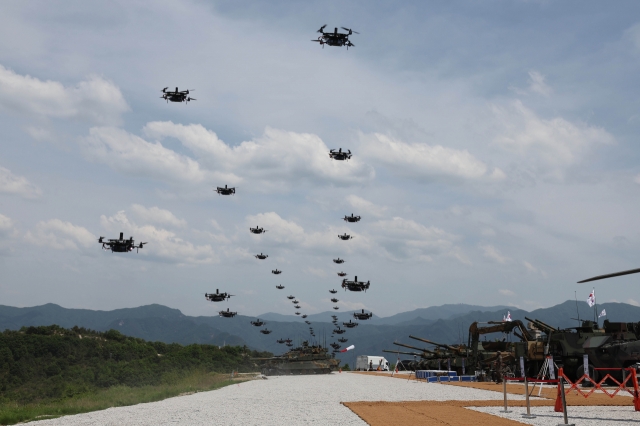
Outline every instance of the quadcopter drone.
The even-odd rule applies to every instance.
[[[338,259],[333,259],[333,262],[337,264],[341,264],[345,262],[343,259],[337,258]]]
[[[324,49],[325,44],[332,46],[337,46],[339,47],[346,46],[347,48],[356,46],[349,40],[349,36],[353,34],[359,34],[359,33],[348,28],[342,27],[343,30],[348,31],[347,33],[339,33],[337,26],[333,32],[324,33],[325,23],[317,32],[322,34],[315,40],[311,40],[311,41],[320,43]]]
[[[339,340],[338,338],[338,342],[344,343],[348,341],[349,340],[343,337],[342,336]]]
[[[300,312],[295,312],[295,315],[300,315]]]
[[[338,334],[342,334],[346,332],[346,330],[340,328],[340,326],[337,326],[337,329],[335,329],[334,328],[333,333]]]
[[[129,240],[125,240],[123,236],[123,232],[120,232],[119,239],[110,239],[104,242],[104,237],[99,237],[98,242],[102,244],[102,248],[106,250],[110,250],[113,252],[130,252],[135,248],[138,253],[139,249],[143,248],[144,244],[147,244],[147,242],[143,242],[136,246],[132,236]]]
[[[271,333],[272,331],[265,328],[265,329],[260,330],[260,334],[261,333],[266,335]]]
[[[337,236],[342,240],[346,241],[354,238],[354,237],[345,233],[346,234],[340,235]]]
[[[332,159],[340,161],[348,160],[350,159],[352,155],[350,150],[346,151],[348,152],[343,152],[341,148],[337,151],[335,149],[331,149],[329,153],[329,157]]]
[[[311,322],[307,320],[304,322],[308,325],[312,324],[311,323]],[[303,317],[304,319],[304,316]]]
[[[277,275],[282,273],[282,271],[277,269],[270,271],[273,273],[271,274],[275,274]]]
[[[350,319],[349,322],[343,322],[343,326],[347,327],[348,328],[353,328],[358,326],[359,324],[356,322],[352,322]]]
[[[347,273],[341,272],[340,272],[336,274],[339,275],[337,276],[343,277],[347,275]]]
[[[338,306],[334,306],[333,309],[335,310],[339,310],[339,307]]]
[[[342,283],[342,287],[346,290],[353,291],[362,291],[366,292],[367,288],[368,290],[370,286],[370,281],[365,282],[357,280],[357,276],[355,276],[354,280],[350,281],[346,279],[344,279]]]
[[[230,312],[229,308],[228,307],[226,311],[220,311],[219,314],[220,317],[229,318],[231,318],[237,315],[237,312]]]
[[[331,293],[334,294],[338,293],[337,292],[337,290],[333,289],[328,291]]]
[[[288,298],[287,299],[291,300],[295,299],[295,296],[291,295],[290,295],[286,297]]]
[[[302,316],[303,319],[307,318],[307,315],[305,314],[303,315]]]
[[[205,293],[205,298],[210,301],[215,302],[219,302],[224,301],[235,295],[232,295],[225,292],[220,294],[218,289],[216,289],[216,293],[209,294]]]
[[[220,195],[233,195],[237,192],[236,191],[235,187],[231,188],[229,188],[226,184],[224,188],[220,187],[217,187],[216,192]]]
[[[292,300],[292,303],[297,304],[300,302],[297,300]]]
[[[296,309],[300,309],[301,307],[301,306],[297,304],[293,307]]]
[[[261,253],[257,255],[254,256],[258,259],[263,260],[267,258],[269,256]]]
[[[372,318],[373,314],[371,312],[366,314],[363,308],[361,313],[354,312],[353,315],[355,319],[364,320],[366,320]]]
[[[278,339],[277,342],[279,344],[284,344],[286,341],[283,339]]]
[[[354,216],[352,212],[351,216],[346,216],[342,219],[344,220],[351,223],[359,222],[361,218],[361,216]]]
[[[258,319],[254,321],[249,322],[254,326],[259,327],[267,323],[263,321],[262,321]]]
[[[179,91],[177,86],[175,91],[167,91],[168,87],[164,87],[166,88],[162,89],[163,95],[160,97],[164,99],[168,102],[170,101],[173,102],[183,102],[187,103],[193,100],[197,100],[197,99],[189,97],[190,90]]]
[[[262,234],[268,231],[263,228],[261,228],[257,226],[254,228],[249,228],[251,233],[259,235],[260,234]]]
[[[285,287],[281,285],[277,285],[276,288],[281,290],[282,289],[286,288]]]
[[[330,299],[331,302],[336,303],[339,301],[337,298],[334,298]]]

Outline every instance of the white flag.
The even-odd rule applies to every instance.
[[[594,288],[587,299],[587,302],[590,308],[594,306],[596,302],[595,294],[595,290]]]
[[[506,316],[503,316],[503,322],[511,322],[512,320],[510,313],[510,312],[509,310]]]
[[[598,318],[605,316],[606,316],[606,311],[604,308],[600,314],[599,314]]]
[[[346,348],[341,350],[340,352],[346,352],[355,348],[355,347],[356,346],[352,345]]]

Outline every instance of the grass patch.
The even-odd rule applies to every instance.
[[[167,377],[163,380],[166,384],[135,387],[120,385],[105,389],[61,399],[22,404],[15,402],[8,402],[0,404],[0,424],[7,425],[39,419],[44,419],[105,409],[112,407],[126,406],[157,401],[184,394],[217,389],[232,384],[238,383],[243,380],[231,380],[229,374],[211,373],[196,371],[183,376]]]

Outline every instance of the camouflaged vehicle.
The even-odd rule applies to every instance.
[[[257,359],[262,361],[261,370],[262,374],[266,376],[277,375],[295,375],[318,374],[327,374],[338,369],[340,361],[335,359],[333,355],[329,353],[328,349],[318,345],[314,346],[309,345],[307,341],[303,341],[301,346],[293,349],[279,356]]]

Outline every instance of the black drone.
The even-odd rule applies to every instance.
[[[337,350],[338,348],[339,350],[340,346],[338,343],[333,342],[329,345],[332,347]]]
[[[282,273],[282,271],[277,269],[270,271],[273,273],[271,274],[275,274],[277,275]]]
[[[333,259],[333,262],[337,264],[341,264],[345,262],[343,259],[337,258],[338,259]]]
[[[295,315],[300,315],[300,312],[295,312]]]
[[[226,311],[221,311],[219,312],[219,316],[227,318],[231,318],[237,315],[237,312],[230,312],[229,308],[228,307]]]
[[[337,316],[335,315],[330,316],[333,318],[331,319],[337,320]]]
[[[299,309],[301,308],[301,306],[297,304],[294,306],[294,308]]]
[[[290,295],[286,297],[290,300],[295,299],[295,296],[291,295]]]
[[[257,235],[262,234],[268,231],[263,228],[261,228],[257,226],[254,228],[250,228],[250,232]]]
[[[347,275],[347,273],[342,272],[338,272],[337,275],[341,277],[343,277]]]
[[[337,328],[333,330],[333,333],[338,334],[342,334],[346,332],[346,330],[340,328],[340,326],[337,326]]]
[[[317,39],[311,41],[320,43],[323,48],[325,44],[332,46],[337,46],[339,47],[346,46],[347,48],[356,46],[349,40],[349,36],[353,34],[359,34],[359,33],[348,28],[342,27],[343,30],[347,31],[347,33],[339,33],[337,26],[333,32],[324,33],[325,23],[317,32],[322,34]]]
[[[226,184],[224,188],[220,187],[217,187],[216,192],[220,195],[234,195],[236,192],[235,186],[234,188],[229,188]]]
[[[286,346],[291,347],[294,345],[291,343],[287,343]]]
[[[345,216],[343,220],[344,220],[351,223],[359,222],[361,218],[361,216],[354,216],[352,212],[351,216]]]
[[[349,340],[343,337],[342,337],[339,339],[337,340],[342,343],[345,343]]]
[[[266,324],[266,322],[262,321],[258,319],[254,321],[249,322],[252,323],[250,324],[257,327],[261,327],[261,326]]]
[[[216,289],[216,293],[209,294],[205,293],[205,298],[213,302],[219,302],[224,301],[235,295],[232,295],[225,292],[220,294],[218,289]]]
[[[311,323],[311,322],[307,320],[304,322],[308,325],[312,324]]]
[[[335,310],[339,310],[339,307],[338,306],[334,306],[333,309]]]
[[[343,326],[347,327],[348,328],[353,328],[358,326],[359,324],[356,322],[352,322],[350,319],[349,322],[343,322]]]
[[[345,233],[346,234],[340,235],[337,236],[342,240],[346,241],[354,238],[354,237]]]
[[[365,282],[357,280],[357,276],[355,276],[354,280],[350,281],[346,279],[344,279],[342,283],[342,287],[346,290],[353,291],[362,291],[366,292],[367,288],[368,290],[370,286],[370,281]]]
[[[332,301],[330,302],[336,303],[340,300],[337,300],[339,299],[334,298],[330,299]]]
[[[262,253],[259,254],[254,256],[258,259],[263,260],[267,258],[269,256]]]
[[[265,328],[265,329],[260,330],[260,334],[261,333],[266,335],[271,333],[272,331]]]
[[[283,339],[278,339],[277,342],[279,344],[284,344],[286,341]]]
[[[302,316],[303,319],[307,318],[307,315],[305,314],[303,315]]]
[[[350,150],[346,151],[348,152],[343,152],[341,148],[337,151],[335,149],[331,149],[329,153],[329,157],[332,159],[340,161],[348,160],[350,159],[352,155]]]
[[[333,289],[328,291],[331,293],[334,294],[338,293],[337,292],[337,290]]]
[[[136,251],[142,248],[144,244],[148,244],[145,242],[140,244],[136,246],[132,236],[129,240],[125,240],[123,236],[123,232],[120,232],[119,239],[110,239],[104,242],[104,237],[99,237],[98,242],[102,244],[102,248],[106,250],[110,250],[113,252],[131,252],[135,247]]]
[[[366,320],[372,318],[373,314],[371,312],[366,314],[363,308],[361,313],[354,312],[353,315],[355,319],[362,320]]]
[[[197,99],[189,97],[190,90],[179,91],[177,86],[175,91],[167,91],[168,87],[164,87],[166,88],[162,89],[163,95],[160,97],[164,99],[168,102],[170,101],[173,102],[183,102],[188,103],[188,102]]]
[[[297,304],[300,302],[297,300],[292,300],[292,303]]]
[[[285,287],[281,285],[277,285],[276,288],[281,290],[282,289],[286,288]]]

